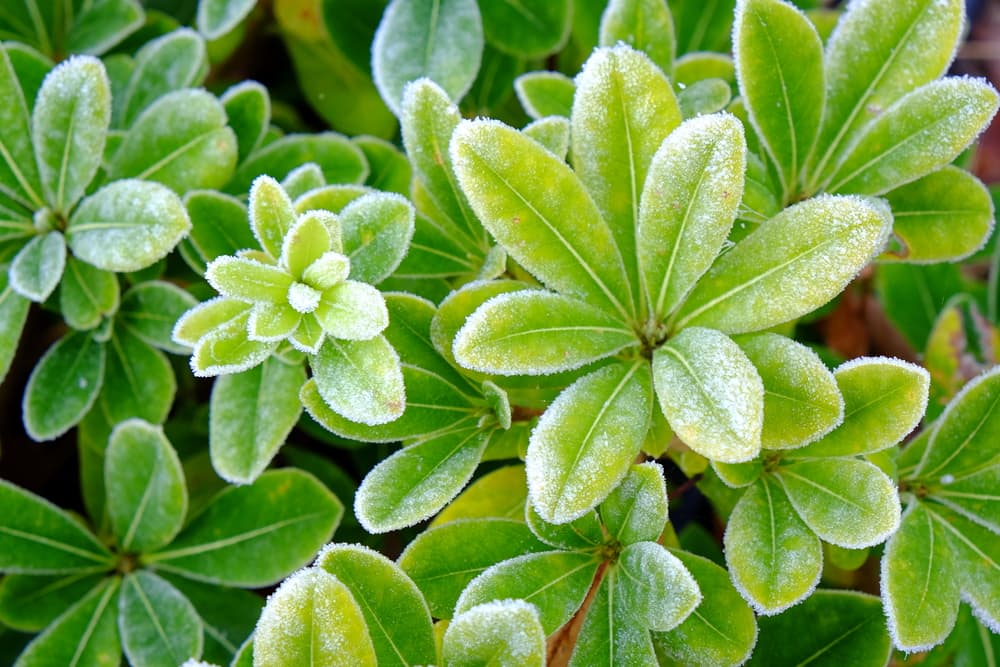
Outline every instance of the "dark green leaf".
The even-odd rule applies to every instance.
[[[24,424],[29,435],[36,440],[52,440],[63,434],[79,422],[93,404],[101,389],[104,378],[106,355],[105,346],[93,339],[89,333],[78,332],[68,334],[48,349],[33,370],[26,387],[22,404]]]
[[[124,576],[119,599],[119,629],[125,654],[131,664],[153,667],[175,667],[190,658],[200,658],[203,647],[203,629],[201,620],[192,604],[170,584],[153,573],[140,571]]]

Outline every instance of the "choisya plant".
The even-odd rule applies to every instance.
[[[842,15],[780,0],[500,3],[471,0],[394,0],[385,8],[342,0],[275,0],[273,8],[306,96],[324,120],[389,138],[397,116],[402,151],[379,138],[279,133],[264,86],[244,81],[217,97],[201,89],[209,60],[255,30],[252,1],[202,0],[196,27],[167,32],[128,56],[145,32],[104,58],[74,58],[54,68],[47,58],[78,46],[98,55],[133,31],[142,9],[125,1],[73,5],[74,13],[0,16],[2,34],[34,45],[5,45],[0,81],[13,93],[0,199],[12,221],[0,223],[0,360],[5,371],[33,298],[73,329],[38,364],[25,399],[25,422],[33,438],[56,437],[77,424],[88,522],[7,481],[0,489],[0,652],[20,664],[249,665],[590,665],[887,664],[894,648],[930,662],[986,663],[999,647],[997,499],[1000,431],[998,299],[949,268],[903,264],[973,257],[990,236],[994,209],[982,184],[952,162],[993,117],[998,95],[985,81],[942,77],[962,30],[962,2],[853,0]],[[921,365],[879,355],[843,361],[802,334],[810,318],[874,263],[884,308],[923,357]],[[123,206],[96,220],[94,203],[116,188],[160,194],[176,213],[171,234]],[[718,530],[714,540],[689,521],[692,485],[710,501]],[[210,393],[175,374],[161,351],[189,355],[193,375],[214,378]],[[85,129],[95,150],[59,155],[45,146]],[[156,249],[128,266],[95,261],[129,249],[147,236]],[[332,443],[361,482],[296,441]],[[374,33],[371,49],[335,19],[350,11]],[[78,197],[47,185],[52,172],[80,181]],[[56,85],[70,74],[107,92],[88,102],[86,86]],[[921,309],[908,314],[904,294],[920,285]],[[532,120],[505,106],[514,89]],[[348,516],[329,490],[356,497]],[[277,585],[267,600],[239,589]],[[59,385],[71,401],[50,400]]]

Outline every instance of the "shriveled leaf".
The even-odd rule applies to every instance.
[[[328,406],[347,419],[372,426],[388,423],[400,417],[404,411],[406,400],[399,356],[382,335],[363,341],[351,341],[328,338],[318,353],[312,357],[310,363],[318,392]]]
[[[535,605],[539,613],[539,618],[546,635],[550,635],[569,620],[582,603],[591,585],[599,563],[591,554],[572,552],[549,551],[524,555],[498,563],[478,575],[463,591],[456,604],[455,613],[460,614],[478,605],[495,600],[520,599]]]
[[[76,257],[102,269],[119,272],[140,270],[165,257],[190,230],[191,222],[179,197],[165,186],[155,183],[130,179],[124,179],[109,184],[83,200],[71,216],[67,232],[69,246]]]
[[[155,667],[175,667],[190,658],[201,657],[204,639],[202,622],[196,610],[183,594],[167,582],[153,573],[141,570],[123,577],[119,599],[118,625],[125,654],[131,664]]]
[[[206,39],[211,40],[217,39],[227,34],[249,15],[256,5],[256,0],[201,0],[198,5],[195,23],[199,31]]]
[[[67,324],[76,329],[85,330],[95,328],[104,317],[109,317],[114,314],[119,304],[119,283],[114,273],[96,268],[71,256],[67,258],[59,293],[60,309]]]
[[[63,62],[50,72],[39,91],[32,117],[32,139],[41,182],[47,202],[54,211],[65,214],[79,201],[100,167],[111,116],[111,95],[110,84],[104,67],[98,59],[88,56],[77,56]]]
[[[901,510],[895,486],[889,478],[871,463],[856,459],[826,459],[800,462],[781,467],[778,472],[778,477],[793,506],[808,526],[824,541],[848,548],[858,548],[875,545],[883,541],[899,527]]]
[[[574,369],[609,356],[637,342],[635,335],[624,322],[601,309],[577,299],[546,291],[524,290],[495,296],[478,308],[466,321],[455,337],[453,347],[456,360],[464,366],[481,372],[505,375],[539,375]]]
[[[317,556],[315,566],[331,574],[347,587],[361,608],[379,665],[405,665],[430,664],[437,659],[429,610],[414,582],[394,563],[378,553],[360,545],[331,544]]]
[[[206,582],[248,587],[270,586],[306,563],[329,538],[342,516],[343,506],[329,490],[310,475],[294,468],[264,472],[251,486],[228,487],[215,496],[166,549],[145,556],[144,561],[152,568]]]
[[[135,65],[127,86],[121,95],[115,97],[114,128],[128,128],[145,108],[164,95],[175,90],[196,87],[207,72],[208,66],[205,41],[199,34],[189,28],[181,28],[146,43],[135,55]]]
[[[618,363],[588,374],[563,391],[545,412],[532,434],[527,453],[526,468],[531,503],[542,518],[551,523],[562,524],[581,516],[606,498],[626,474],[640,447],[648,425],[652,406],[651,381],[648,365]]]
[[[506,600],[481,604],[471,608],[456,617],[445,630],[442,649],[444,664],[455,667],[474,667],[478,665],[489,664],[498,667],[541,667],[545,664],[546,648],[544,631],[540,623],[536,608],[530,604],[519,600]]]
[[[820,541],[798,515],[779,484],[766,475],[744,493],[729,518],[724,539],[726,562],[734,583],[741,594],[759,613],[769,616],[780,613],[810,595],[818,582],[823,568],[823,553]]]
[[[382,533],[412,525],[433,515],[457,495],[468,482],[480,461],[488,439],[486,434],[477,429],[473,421],[457,423],[452,429],[407,446],[376,465],[363,480],[355,498],[355,512],[362,525],[371,533]]]
[[[1000,99],[994,88],[984,80],[960,78],[945,78],[913,91],[894,104],[868,126],[855,145],[845,156],[829,180],[828,191],[873,195],[878,195],[923,176],[947,164],[966,148],[987,125],[996,112]]]
[[[313,162],[319,165],[328,184],[362,184],[368,174],[368,165],[361,150],[342,135],[332,132],[314,134],[290,134],[273,141],[254,151],[251,155],[241,162],[232,179],[224,189],[227,193],[241,195],[248,190],[259,175],[266,174],[277,179],[284,179],[289,172],[304,163]]]
[[[376,285],[393,273],[405,256],[414,231],[415,212],[411,204],[403,196],[387,193],[372,193],[358,198],[346,206],[340,214],[344,252],[351,259],[351,279]]]
[[[436,618],[450,618],[461,592],[478,574],[497,563],[526,554],[547,551],[550,547],[537,539],[523,522],[498,518],[479,518],[451,522],[420,533],[407,547],[399,558],[398,564],[414,582],[426,599],[432,615]]]
[[[637,216],[637,238],[639,266],[649,301],[649,309],[655,319],[661,319],[674,311],[719,254],[733,223],[743,194],[746,148],[742,127],[735,117],[728,115],[712,115],[689,120],[674,131],[658,148],[650,166]]]
[[[618,593],[623,599],[623,604],[628,610],[629,615],[643,626],[656,631],[669,631],[682,623],[701,602],[702,595],[695,580],[679,559],[662,546],[654,542],[645,541],[629,545],[621,552],[618,562]]]
[[[575,84],[573,80],[558,72],[544,71],[526,73],[518,77],[514,83],[514,89],[521,104],[529,116],[536,120],[550,116],[570,117],[573,100],[575,93]]]
[[[83,598],[105,578],[105,573],[84,573],[64,575],[29,575],[7,574],[0,583],[0,621],[4,626],[24,632],[40,632],[70,607]]]
[[[625,45],[595,50],[577,78],[571,118],[574,169],[608,224],[623,259],[634,302],[641,304],[639,270],[636,264],[636,249],[647,241],[637,229],[640,224],[640,196],[647,181],[663,181],[662,172],[650,165],[663,141],[680,123],[680,111],[670,85],[663,73],[643,54]],[[664,240],[658,239],[657,248],[662,249]],[[736,202],[740,194],[734,193]]]
[[[693,327],[684,330],[653,353],[653,377],[660,406],[675,434],[693,450],[713,460],[732,463],[750,460],[760,452],[764,407],[764,384],[748,358],[732,340],[713,329]]]
[[[65,238],[59,231],[52,231],[46,234],[35,236],[18,252],[10,266],[9,273],[9,285],[20,296],[35,302],[44,302],[55,290],[63,275],[67,255]]]
[[[667,75],[672,73],[676,45],[675,40],[673,19],[665,0],[613,0],[608,5],[601,17],[599,42],[601,46],[609,47],[623,41],[636,50],[645,52],[655,65]]]
[[[178,319],[189,309],[197,305],[197,301],[189,293],[173,284],[163,281],[148,281],[132,286],[122,297],[117,316],[116,323],[124,326],[133,334],[148,344],[162,350],[176,354],[187,354],[188,348],[172,341],[171,333]]]
[[[819,457],[846,456],[872,453],[896,445],[919,424],[927,405],[930,377],[926,370],[914,364],[884,357],[862,358],[843,364],[835,370],[834,377],[844,401],[844,419],[840,425],[821,439],[791,453],[792,456]]]
[[[891,227],[891,216],[887,206],[877,200],[821,195],[789,208],[767,221],[718,260],[696,286],[676,317],[675,326],[679,328],[694,325],[715,327],[729,334],[761,330],[806,314],[830,300],[881,250]]]
[[[352,667],[375,667],[377,663],[376,655],[361,608],[347,587],[334,576],[321,568],[311,567],[298,572],[287,580],[271,595],[258,623],[253,640],[253,664],[262,667],[279,667],[291,664],[307,666]]]
[[[120,548],[127,552],[145,553],[165,546],[178,534],[185,520],[188,506],[188,497],[183,470],[176,453],[161,429],[137,418],[119,423],[112,432],[105,458],[105,484],[107,496],[106,505],[112,528]]]
[[[454,102],[458,100],[470,89],[479,69],[484,42],[482,21],[477,3],[473,0],[393,0],[385,11],[372,44],[372,75],[381,97],[396,115],[400,115],[404,87],[409,82],[426,77],[438,83]]]
[[[604,524],[611,536],[625,545],[643,541],[656,541],[663,531],[667,518],[667,495],[663,469],[661,465],[652,461],[633,466],[615,489],[600,505],[600,514]]]
[[[486,39],[491,45],[504,52],[525,59],[540,58],[563,47],[569,36],[573,5],[573,0],[549,0],[543,3],[526,3],[506,0],[499,2],[483,3],[481,7],[483,30]]]
[[[55,439],[77,424],[90,408],[100,391],[104,377],[106,354],[105,346],[93,339],[89,333],[75,332],[65,336],[48,349],[33,370],[26,387],[22,403],[24,424],[27,432],[32,438],[39,441]]]
[[[844,400],[836,380],[815,352],[794,340],[776,334],[766,333],[742,338],[736,341],[759,373],[764,384],[764,419],[761,437],[762,447],[766,449],[788,449],[800,447],[828,433],[844,419]]]

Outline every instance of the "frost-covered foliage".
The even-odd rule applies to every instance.
[[[986,80],[946,75],[964,30],[962,0],[851,0],[836,10],[817,0],[551,0],[513,3],[488,0],[209,0],[141,5],[133,0],[17,1],[0,12],[0,370],[3,400],[19,400],[0,427],[0,664],[31,665],[512,665],[782,665],[991,664],[1000,649],[1000,371],[1000,263],[991,190],[968,171],[970,146],[993,118],[999,96]],[[80,489],[24,473],[18,461],[76,445]]]

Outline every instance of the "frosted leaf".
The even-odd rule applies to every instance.
[[[275,342],[283,340],[293,333],[301,321],[301,312],[284,303],[278,304],[257,303],[252,306],[250,316],[247,323],[248,338],[253,341],[266,342]]]
[[[210,285],[225,296],[251,303],[261,303],[278,304],[286,302],[289,289],[293,282],[292,277],[282,269],[247,258],[224,256],[214,260],[208,265],[205,276]]]
[[[377,336],[369,340],[353,341],[327,338],[317,354],[311,358],[310,363],[318,390],[325,403],[333,410],[349,420],[373,426],[390,422],[401,416],[406,404],[406,400],[400,361],[396,352],[383,336]]]
[[[305,269],[302,275],[302,280],[307,284],[321,291],[325,291],[344,281],[350,273],[350,260],[338,252],[330,251],[323,254]]]
[[[123,576],[118,603],[118,621],[122,647],[129,664],[153,667],[173,667],[189,657],[201,655],[204,643],[203,623],[192,603],[170,583],[145,568]]]
[[[530,117],[536,120],[551,116],[558,116],[569,118],[575,92],[575,84],[573,80],[561,73],[550,71],[539,71],[525,73],[514,80],[514,90],[522,106]]]
[[[303,314],[311,313],[317,309],[323,295],[320,291],[306,284],[294,281],[288,289],[287,296],[288,304],[296,311]]]
[[[565,160],[568,154],[570,141],[570,123],[566,118],[559,116],[548,116],[534,121],[523,128],[522,132],[533,139],[559,158]]]
[[[217,327],[246,314],[250,306],[240,301],[220,296],[204,302],[188,310],[178,319],[173,328],[171,335],[173,341],[180,345],[191,347],[195,346],[200,339]]]
[[[702,601],[702,596],[697,583],[680,560],[660,544],[646,541],[630,545],[621,552],[618,563],[619,567],[618,589],[623,598],[624,604],[647,628],[658,631],[668,631],[681,624]]]
[[[651,461],[633,466],[623,480],[600,506],[600,514],[609,534],[623,544],[629,544],[642,541],[656,541],[663,531],[668,517],[668,503],[663,468],[658,462]]]
[[[374,285],[388,278],[398,267],[406,255],[415,230],[415,209],[406,198],[394,193],[374,192],[364,195],[349,203],[340,213],[344,251],[351,259],[352,279]]]
[[[542,667],[545,663],[545,634],[540,623],[537,610],[534,606],[522,600],[507,599],[484,603],[471,608],[455,617],[445,631],[442,648],[444,664],[450,667],[472,667],[488,663],[497,667]]]
[[[307,313],[302,316],[298,326],[288,339],[292,346],[301,353],[308,354],[317,354],[326,339],[326,334],[316,317],[315,313]]]
[[[730,463],[752,460],[760,452],[764,407],[764,385],[754,366],[734,342],[716,330],[695,327],[684,330],[656,351],[653,358],[653,377],[661,408],[675,434],[694,451],[710,459]]]
[[[333,575],[320,568],[313,567],[299,571],[284,581],[278,589],[270,595],[255,629],[253,651],[254,665],[261,667],[284,667],[288,665],[322,665],[326,667],[376,667],[375,653],[361,609],[347,588]]]
[[[665,0],[611,0],[600,18],[599,45],[606,47],[621,42],[627,43],[633,48],[643,52],[665,73],[670,75],[673,69],[676,46],[673,20]]]
[[[198,377],[206,377],[229,373],[238,373],[257,365],[269,357],[276,346],[275,342],[263,342],[250,340],[247,326],[250,313],[250,308],[241,314],[219,325],[198,340],[195,344],[190,363],[194,375]]]
[[[301,217],[288,231],[283,240],[279,264],[283,267],[295,278],[301,278],[308,267],[325,253],[331,249],[331,234],[326,224],[316,215]]]
[[[301,196],[315,189],[320,188],[326,185],[325,178],[319,165],[314,162],[309,162],[292,170],[281,180],[281,185],[293,200],[297,200]]]
[[[334,338],[349,340],[368,340],[378,335],[388,326],[389,318],[383,295],[375,288],[365,283],[348,280],[335,286],[323,293],[315,311],[316,318],[327,334]]]
[[[203,0],[198,3],[195,23],[200,33],[208,40],[218,40],[235,29],[251,12],[256,7],[256,0]]]
[[[56,230],[43,235],[36,236],[23,246],[14,258],[9,270],[10,287],[18,294],[29,300],[40,303],[44,301],[52,294],[62,278],[66,262],[66,246],[64,236]]]
[[[297,216],[291,200],[275,179],[269,176],[258,176],[251,186],[249,197],[249,216],[251,229],[261,246],[273,257],[280,257],[285,236],[295,223]]]

